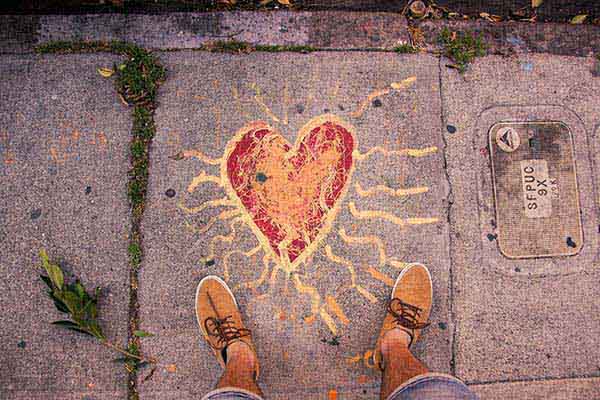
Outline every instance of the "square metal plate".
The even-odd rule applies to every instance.
[[[572,137],[570,130],[563,122],[537,122],[503,122],[494,124],[489,131],[489,140],[492,169],[499,250],[505,256],[512,259],[576,255],[583,247],[583,234]]]

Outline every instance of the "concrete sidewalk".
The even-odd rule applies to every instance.
[[[156,52],[169,74],[160,90],[155,118],[157,129],[150,156],[150,184],[143,225],[145,256],[139,277],[140,327],[157,335],[143,340],[143,350],[161,360],[151,380],[139,383],[140,399],[196,399],[213,387],[221,370],[201,336],[194,316],[194,292],[200,278],[213,273],[226,279],[235,292],[255,340],[261,364],[261,384],[268,398],[377,398],[380,375],[369,360],[392,284],[406,263],[421,262],[431,268],[435,301],[430,324],[414,351],[434,371],[451,373],[467,382],[482,398],[557,399],[600,398],[600,318],[600,273],[598,269],[598,127],[600,123],[600,78],[594,77],[595,58],[520,51],[510,57],[490,56],[480,58],[463,74],[446,67],[448,60],[426,53],[412,55],[367,51],[358,38],[348,51],[230,54],[183,50]],[[0,392],[12,398],[125,398],[127,389],[122,367],[109,361],[114,357],[85,338],[59,332],[48,324],[56,318],[33,269],[39,246],[47,247],[91,286],[109,286],[110,293],[101,307],[113,337],[126,338],[128,297],[127,235],[129,224],[126,190],[130,120],[109,83],[96,72],[97,67],[110,66],[119,58],[103,54],[48,56],[21,54],[1,58],[2,126],[3,222],[1,265],[4,276],[0,346],[8,361],[3,364]],[[249,222],[250,214],[235,201],[228,179],[228,156],[250,121],[263,121],[291,145],[304,140],[305,126],[332,122],[353,133],[353,169],[345,172],[344,192],[333,200],[330,220],[319,244],[285,267]],[[496,217],[490,153],[497,146],[487,138],[491,126],[502,121],[560,121],[569,128],[572,138],[582,238],[577,255],[522,259],[505,258],[498,247],[506,234]],[[267,185],[278,165],[263,170],[241,169],[238,173],[256,177],[258,184]],[[569,251],[573,239],[561,240],[561,251]],[[414,77],[414,84],[403,87],[402,81]],[[400,32],[389,43],[402,39]]]

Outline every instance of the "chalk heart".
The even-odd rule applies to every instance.
[[[265,250],[288,272],[292,272],[298,265],[309,257],[329,232],[348,187],[354,167],[353,152],[357,143],[353,128],[335,115],[328,114],[313,118],[301,129],[293,146],[276,130],[263,121],[251,122],[240,129],[227,145],[221,172],[228,194],[244,211],[246,219]]]

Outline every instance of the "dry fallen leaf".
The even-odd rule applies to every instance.
[[[107,68],[98,68],[97,70],[100,75],[106,78],[108,78],[110,77],[114,74],[114,70]]]
[[[288,0],[277,0],[278,3],[282,5],[284,5],[290,7],[292,6],[292,3]]]
[[[503,17],[496,15],[491,14],[483,12],[479,14],[481,15],[479,16],[491,22],[499,22],[503,19],[501,18]]]
[[[588,15],[586,14],[581,14],[572,18],[570,22],[572,24],[579,24],[583,23],[586,19]]]
[[[543,2],[543,0],[532,0],[532,8],[536,8],[540,6]]]

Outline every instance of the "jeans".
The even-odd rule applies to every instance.
[[[396,389],[388,398],[388,400],[478,400],[478,398],[466,385],[456,378],[449,375],[433,373],[428,373],[411,378]],[[262,398],[250,392],[236,388],[221,388],[208,393],[202,400],[263,400]]]

